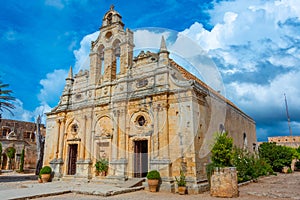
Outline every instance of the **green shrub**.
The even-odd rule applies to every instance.
[[[242,149],[238,148],[235,147],[233,153],[233,158],[232,162],[233,164],[236,168],[238,173],[237,172],[238,178],[238,182],[244,182],[252,179],[254,175],[255,179],[256,178],[256,174],[253,168],[254,164],[254,157],[250,156],[252,155],[246,151]]]
[[[109,163],[107,159],[99,159],[101,160],[97,161],[95,165],[96,171],[101,172],[106,172],[108,171]]]
[[[2,143],[0,141],[0,164],[1,166],[1,162],[2,152]]]
[[[216,141],[211,151],[212,155],[211,157],[212,161],[216,167],[228,167],[232,166],[232,162],[231,164],[232,158],[233,142],[232,138],[227,137],[228,133],[227,132],[225,133],[217,133],[217,136]]]
[[[264,143],[259,146],[259,155],[260,157],[265,159],[272,167],[273,171],[280,172],[281,172],[284,166],[290,166],[293,158],[297,157],[298,155],[297,151],[294,149],[290,147],[284,146],[280,146],[276,145],[276,143],[272,142],[274,143]]]
[[[7,168],[12,169],[12,165],[14,161],[16,150],[14,147],[9,147],[7,150],[6,154],[9,159],[9,167]]]
[[[259,176],[263,176],[274,175],[274,172],[271,165],[268,163],[262,158],[257,158],[253,167],[255,168],[253,169],[256,169],[258,177]]]
[[[24,163],[25,151],[23,148],[22,151],[20,159],[20,172],[23,172],[24,170]]]
[[[40,173],[40,175],[45,174],[51,174],[52,170],[51,167],[47,166],[44,166],[40,171],[39,175]]]
[[[259,158],[254,154],[242,149],[235,147],[233,153],[233,159],[232,163],[236,168],[238,172],[237,174],[238,176],[238,182],[243,182],[251,180],[256,179],[260,176],[264,176],[268,175],[273,174],[273,172],[272,168],[263,158]]]
[[[154,179],[160,179],[160,173],[156,170],[152,170],[148,172],[147,175],[147,179],[151,179],[149,180]]]
[[[295,163],[295,167],[298,169],[296,170],[300,170],[300,161],[298,161]]]
[[[180,178],[179,176],[178,180],[176,176],[175,179],[177,183],[178,186],[186,186],[185,174],[184,173],[182,169],[180,169]]]

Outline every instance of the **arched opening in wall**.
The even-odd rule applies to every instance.
[[[145,177],[146,177],[148,170],[148,140],[136,140],[138,141],[134,141],[134,177],[138,178]]]
[[[76,166],[78,150],[78,144],[69,144],[68,161],[68,169],[67,174],[70,175],[75,175],[76,173]]]
[[[71,127],[71,132],[73,133],[77,133],[78,131],[78,125],[77,124],[73,124]]]
[[[31,142],[35,142],[35,134],[33,132],[31,135]]]
[[[100,63],[100,70],[101,68],[100,72],[102,77],[104,74],[104,69],[105,71],[104,66],[104,45],[103,47],[102,43],[98,49],[98,52],[100,57],[100,61],[99,65]]]
[[[222,135],[225,131],[225,128],[223,124],[220,124],[219,127],[219,131]]]
[[[107,16],[106,21],[107,19],[107,25],[111,25],[112,23],[112,13],[109,13]]]
[[[6,153],[3,153],[2,156],[2,164],[1,168],[5,170],[6,168],[7,170],[7,157]]]
[[[120,42],[118,39],[114,41],[113,44],[114,55],[113,64],[113,73],[118,74],[120,73]]]
[[[137,117],[137,124],[140,126],[144,126],[146,122],[146,118],[145,120],[144,116],[141,115]]]
[[[11,132],[10,128],[3,127],[2,130],[2,137],[4,138]]]
[[[247,136],[245,132],[243,134],[243,148],[246,149],[247,147]]]

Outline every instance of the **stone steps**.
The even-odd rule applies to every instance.
[[[124,182],[125,183],[117,184],[117,187],[126,188],[131,188],[139,186],[142,186],[142,183],[147,179],[145,178],[134,178],[130,179]]]

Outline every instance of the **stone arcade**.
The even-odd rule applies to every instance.
[[[252,150],[256,141],[255,122],[232,103],[190,73],[170,58],[164,38],[162,36],[160,50],[156,53],[142,51],[137,57],[133,57],[134,44],[132,30],[125,29],[120,14],[112,7],[104,16],[98,39],[92,42],[90,53],[90,71],[81,71],[74,76],[71,67],[59,104],[47,116],[47,128],[44,165],[50,165],[54,171],[56,180],[68,178],[91,180],[97,179],[94,166],[96,161],[101,158],[107,158],[109,162],[109,170],[106,179],[126,180],[135,177],[145,177],[148,171],[154,169],[158,169],[162,177],[162,189],[174,191],[174,176],[178,176],[181,168],[185,171],[190,192],[199,193],[199,182],[206,180],[205,166],[209,161],[209,151],[213,134],[218,131],[227,131],[234,140],[235,145]]]

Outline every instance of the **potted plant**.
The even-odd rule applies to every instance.
[[[51,167],[47,166],[44,166],[40,171],[39,176],[40,174],[43,183],[48,182],[50,178],[52,170]]]
[[[98,160],[95,164],[96,172],[97,174],[101,174],[102,176],[106,176],[108,171],[109,165],[109,164],[108,160],[103,158],[103,159]]]
[[[38,177],[38,183],[42,183],[41,174],[39,174]]]
[[[186,184],[185,175],[182,169],[180,169],[180,176],[179,178],[175,177],[176,183],[177,181],[178,189],[178,193],[182,195],[186,193]]]
[[[148,172],[147,175],[148,183],[149,187],[149,191],[152,192],[156,192],[158,187],[158,185],[160,178],[160,173],[156,170],[152,170]]]

